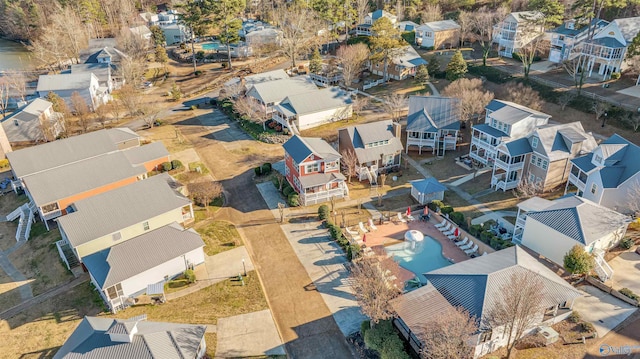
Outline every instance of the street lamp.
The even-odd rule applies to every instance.
[[[243,257],[242,262],[244,274],[245,278],[247,275],[247,274],[245,262],[244,258]]]

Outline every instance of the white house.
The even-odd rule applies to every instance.
[[[272,113],[274,106],[283,101],[286,97],[311,92],[317,92],[318,88],[315,84],[312,79],[307,76],[296,77],[271,81],[258,82],[253,84],[246,92],[246,96],[259,103],[264,109],[267,114]]]
[[[523,47],[544,33],[544,24],[540,21],[545,16],[541,13],[536,11],[511,12],[504,20],[494,26],[492,37],[492,41],[498,45],[498,51],[500,56],[508,57],[512,57],[513,53],[517,53],[519,49]]]
[[[461,26],[452,20],[442,20],[423,24],[416,28],[415,43],[417,45],[424,48],[431,48],[435,49],[455,47],[459,45]]]
[[[61,114],[53,111],[53,105],[51,102],[37,98],[21,109],[13,115],[2,122],[2,127],[5,135],[8,142],[0,141],[4,153],[11,152],[11,143],[20,145],[33,144],[32,143],[53,141],[64,131],[64,127]]]
[[[397,16],[394,15],[384,10],[380,10],[380,9],[368,14],[364,17],[364,23],[356,25],[355,32],[356,36],[370,36],[372,35],[371,31],[371,27],[375,21],[383,17],[387,17],[394,26],[397,22]]]
[[[129,30],[132,34],[141,38],[142,39],[147,40],[151,40],[152,36],[152,33],[149,28],[145,25],[139,25],[141,26],[131,27],[130,26]]]
[[[139,295],[146,292],[148,286],[162,282],[181,274],[186,270],[204,263],[203,241],[198,233],[192,229],[185,229],[176,222],[159,228],[113,246],[91,254],[83,258],[83,263],[89,272],[91,281],[99,291],[101,297],[105,300],[111,311],[115,312],[135,303],[134,298]]]
[[[123,85],[123,80],[117,82],[114,77],[115,67],[113,64],[101,63],[87,63],[83,64],[70,65],[70,74],[83,74],[92,73],[97,77],[100,88],[106,88],[108,93],[119,88]]]
[[[482,165],[488,165],[493,166],[497,152],[497,148],[501,143],[510,141],[527,136],[539,126],[547,124],[551,116],[543,113],[512,102],[500,100],[492,100],[486,107],[485,123],[472,126],[472,135],[469,155],[472,159]]]
[[[86,73],[74,74],[40,75],[39,77],[36,91],[40,98],[46,98],[49,92],[53,92],[60,96],[67,104],[72,112],[73,106],[71,101],[71,97],[74,92],[78,92],[92,110],[108,102],[110,98],[108,87],[100,86],[97,76],[92,73]]]
[[[282,38],[282,31],[274,28],[266,28],[264,29],[258,30],[250,32],[245,35],[245,40],[248,46],[271,45],[280,46]]]
[[[604,282],[614,273],[604,260],[604,252],[617,245],[624,236],[628,225],[630,221],[628,217],[583,198],[575,196],[561,198],[553,201],[548,201],[537,198],[528,200],[518,205],[519,209],[515,232],[519,235],[514,235],[513,241],[529,248],[559,265],[563,266],[565,255],[576,245],[583,247],[585,251],[595,255],[597,264],[596,271]],[[530,205],[529,201],[536,203]]]
[[[577,195],[616,211],[632,214],[637,210],[637,203],[632,203],[639,200],[636,193],[640,193],[640,146],[633,143],[616,134],[604,141],[590,153],[584,156],[576,158],[571,161],[571,170],[565,193],[576,191]]]
[[[610,23],[600,19],[593,19],[590,24],[583,24],[575,19],[571,19],[565,21],[562,25],[550,31],[551,38],[550,43],[549,61],[556,63],[560,63],[574,57],[580,53],[573,49],[579,49],[578,45],[583,41],[587,39],[590,29],[596,33],[602,28]]]
[[[423,147],[430,148],[435,155],[443,156],[447,150],[455,150],[457,146],[458,133],[460,129],[460,100],[455,98],[451,98],[428,96],[411,96],[409,99],[409,106],[406,129],[407,135],[407,140],[405,148],[407,154],[410,146],[418,146],[420,155]]]
[[[425,205],[429,203],[434,200],[438,200],[442,201],[444,197],[444,192],[447,188],[439,182],[433,177],[424,179],[411,181],[411,194],[414,199],[421,205]]]
[[[428,330],[431,319],[454,307],[461,307],[478,320],[480,327],[479,333],[472,337],[475,359],[506,346],[509,335],[506,335],[504,326],[494,327],[487,325],[487,317],[501,297],[505,286],[511,285],[512,275],[535,275],[540,281],[543,287],[541,310],[534,315],[534,325],[524,331],[525,335],[533,333],[539,325],[551,325],[565,319],[571,314],[574,300],[582,296],[581,292],[576,289],[519,246],[514,246],[493,253],[450,265],[424,274],[428,281],[427,285],[402,295],[392,300],[391,305],[397,314],[394,324],[416,353],[420,352],[422,345],[419,339],[424,331]]]
[[[352,117],[352,99],[348,93],[337,87],[330,87],[288,96],[278,104],[274,106],[273,119],[281,124],[285,127],[292,129],[295,134],[299,130],[303,130],[315,127],[323,124],[338,121]]]
[[[206,355],[206,342],[205,338],[206,326],[160,322],[146,322],[146,316],[127,319],[117,319],[85,316],[53,358],[55,359],[90,358],[152,358],[150,357],[201,359]]]
[[[594,35],[592,40],[584,41],[580,46],[580,54],[587,57],[586,71],[588,71],[588,76],[591,76],[594,70],[605,80],[609,78],[613,72],[621,72],[625,64],[624,62],[628,46],[629,46],[635,37],[640,31],[640,17],[633,17],[613,20],[612,22],[602,28]]]
[[[193,37],[188,27],[182,24],[176,23],[171,23],[167,25],[160,25],[164,35],[165,39],[167,45],[172,45],[178,43],[182,43],[188,41],[193,38]]]

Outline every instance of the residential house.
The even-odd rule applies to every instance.
[[[351,97],[348,93],[337,87],[331,87],[287,96],[278,104],[273,107],[273,119],[285,127],[292,129],[295,134],[299,130],[303,130],[315,127],[324,124],[350,118],[352,115],[352,101]]]
[[[250,75],[243,77],[235,77],[228,81],[224,83],[223,88],[224,91],[240,92],[243,93],[250,89],[255,84],[279,80],[288,79],[290,78],[288,74],[282,69],[281,69]],[[239,87],[237,89],[234,87]]]
[[[513,241],[521,244],[561,266],[564,264],[564,256],[576,245],[583,247],[586,252],[594,254],[597,264],[595,270],[604,282],[613,275],[613,270],[609,267],[604,259],[604,253],[618,244],[625,234],[630,221],[629,217],[621,214],[591,201],[577,196],[570,196],[551,201],[544,200],[540,198],[530,199],[518,205],[519,209]]]
[[[439,49],[456,47],[460,44],[461,26],[452,20],[442,20],[440,21],[428,22],[416,28],[415,44],[421,47],[429,49]]]
[[[461,307],[478,320],[481,329],[473,338],[474,358],[493,352],[506,345],[509,337],[504,326],[491,327],[486,324],[488,315],[499,302],[504,287],[511,285],[512,275],[535,275],[540,281],[543,287],[542,294],[542,310],[535,315],[535,324],[525,330],[525,335],[535,332],[536,328],[541,325],[551,325],[567,318],[571,313],[574,300],[582,296],[580,292],[519,246],[514,246],[493,253],[450,265],[424,274],[428,281],[427,285],[405,294],[391,301],[392,306],[398,315],[394,322],[404,338],[408,339],[411,346],[416,352],[420,352],[422,345],[419,339],[424,331],[428,330],[430,321],[438,314],[455,307]]]
[[[166,25],[161,25],[161,28],[165,37],[166,44],[169,45],[186,42],[192,39],[193,37],[188,27],[182,24],[178,23],[173,23]]]
[[[570,160],[583,155],[594,149],[598,145],[593,135],[584,131],[581,122],[577,121],[565,124],[544,125],[536,128],[528,135],[512,141],[502,143],[496,147],[497,154],[493,166],[491,186],[496,189],[509,190],[516,188],[521,181],[526,180],[529,184],[534,184],[542,191],[549,191],[565,183],[568,179],[571,167]]]
[[[115,70],[115,66],[113,64],[101,63],[87,63],[83,64],[71,65],[69,73],[74,74],[84,74],[91,73],[97,77],[99,86],[102,88],[106,88],[108,93],[119,88],[123,85],[124,80],[116,81],[114,74]]]
[[[572,164],[565,193],[575,191],[577,195],[611,209],[625,213],[633,214],[637,207],[632,201],[638,201],[637,193],[640,192],[640,147],[618,135],[614,135],[605,140],[589,154],[571,160]]]
[[[401,162],[401,153],[403,148],[401,141],[401,125],[390,120],[385,120],[381,121],[351,126],[340,129],[338,134],[339,148],[340,153],[347,151],[352,151],[356,155],[358,164],[357,173],[359,180],[368,180],[372,183],[377,183],[377,177],[379,173],[395,170],[399,169]]]
[[[492,41],[498,45],[498,53],[501,56],[512,58],[513,53],[517,53],[519,49],[525,46],[544,33],[544,24],[540,20],[545,16],[541,13],[536,11],[525,11],[521,12],[512,12],[502,21],[493,27]]]
[[[130,26],[129,30],[133,35],[137,36],[142,39],[150,41],[152,37],[152,33],[150,29],[145,25],[139,25],[141,26],[131,27]]]
[[[460,130],[460,100],[456,98],[452,98],[429,96],[410,96],[406,130],[407,134],[407,140],[405,148],[407,154],[410,146],[417,146],[420,154],[423,147],[431,148],[433,154],[443,157],[447,150],[456,150],[457,144],[458,134]]]
[[[67,210],[68,215],[56,218],[62,239],[57,242],[62,259],[69,269],[82,262],[84,257],[91,254],[131,239],[152,230],[174,223],[187,224],[192,222],[194,218],[192,202],[170,186],[173,180],[168,174],[160,174],[155,176],[87,198],[72,203]]]
[[[84,73],[72,74],[42,75],[39,76],[36,92],[40,98],[46,98],[50,92],[55,93],[63,99],[72,111],[74,110],[71,100],[72,95],[76,92],[82,97],[90,109],[92,110],[108,102],[110,99],[108,88],[100,85],[98,78],[92,73]]]
[[[436,179],[434,177],[430,177],[425,179],[411,181],[411,194],[414,199],[421,205],[425,205],[429,203],[434,200],[438,200],[443,201],[444,197],[444,191],[448,189],[443,185]]]
[[[11,152],[13,146],[23,146],[43,142],[54,141],[64,130],[64,126],[61,114],[54,111],[52,102],[37,98],[21,109],[12,116],[2,122],[2,126],[7,142],[0,140],[1,145],[4,153]]]
[[[138,14],[140,15],[139,16],[142,21],[149,26],[159,25],[159,15],[155,13],[147,12],[142,12]]]
[[[179,20],[179,14],[174,10],[170,9],[166,11],[162,11],[157,14],[158,20],[157,26],[158,25],[161,27],[170,25],[175,24],[177,24]]]
[[[401,21],[396,24],[396,27],[402,32],[415,32],[419,25],[419,24],[416,23],[412,21]]]
[[[586,57],[586,70],[590,78],[594,70],[601,76],[603,80],[609,79],[612,73],[621,72],[625,64],[625,58],[628,47],[640,31],[640,17],[617,19],[603,27],[594,35],[592,40],[587,40],[581,43],[580,48],[580,54]]]
[[[588,38],[590,30],[594,34],[610,23],[600,19],[593,19],[590,24],[582,23],[576,19],[571,19],[566,21],[560,26],[551,31],[550,50],[548,60],[555,63],[561,63],[574,57],[579,54],[579,51],[573,51],[579,48],[577,45]]]
[[[375,21],[383,17],[387,17],[394,26],[397,21],[397,17],[394,15],[384,10],[380,10],[380,9],[368,14],[364,17],[364,23],[356,25],[355,32],[356,36],[372,36],[371,28]]]
[[[107,38],[103,39],[93,39],[89,40],[89,48],[82,52],[81,56],[84,60],[83,63],[101,63],[112,64],[112,65],[120,63],[123,58],[127,58],[128,56],[116,48],[117,43],[115,38]]]
[[[250,32],[245,35],[245,40],[248,46],[272,45],[279,46],[281,45],[282,35],[282,31],[274,28],[266,28],[264,29]]]
[[[414,77],[418,66],[427,64],[426,60],[422,58],[412,46],[407,46],[401,50],[401,52],[394,57],[392,59],[387,65],[387,79],[403,80],[409,77]],[[369,66],[372,73],[380,76],[384,76],[385,65],[384,61],[376,62],[375,63],[370,61]]]
[[[146,292],[149,285],[165,282],[168,278],[173,278],[196,266],[204,263],[204,243],[198,233],[193,229],[185,229],[176,222],[145,233],[131,239],[83,257],[83,263],[90,275],[90,279],[112,311],[117,311],[135,303],[135,297]]]
[[[550,117],[549,115],[512,102],[494,99],[487,105],[486,110],[485,123],[472,126],[472,135],[469,155],[471,159],[484,166],[493,166],[497,153],[497,147],[504,142],[509,142],[526,136],[538,127],[547,124]]]
[[[345,177],[340,171],[340,163],[341,155],[327,142],[319,138],[301,137],[294,134],[283,146],[285,153],[285,176],[287,180],[298,194],[302,205],[310,205],[328,201],[332,198],[340,199],[348,196],[348,188],[345,181]]]
[[[94,358],[155,358],[160,357],[168,359],[200,359],[205,357],[206,351],[206,343],[205,339],[206,325],[196,325],[146,321],[144,318],[118,319],[85,316],[53,358],[57,359]]]
[[[318,88],[310,78],[306,76],[297,77],[273,81],[262,82],[256,83],[249,88],[246,93],[246,96],[258,102],[264,109],[266,114],[271,114],[273,111],[275,106],[289,96],[301,94],[309,92],[317,92]]]

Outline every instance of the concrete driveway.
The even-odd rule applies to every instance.
[[[633,251],[623,253],[607,263],[614,269],[614,274],[611,280],[611,284],[614,289],[618,290],[622,288],[627,288],[631,290],[635,293],[640,294],[640,281],[637,279],[640,278],[640,255],[639,255]]]
[[[592,323],[596,329],[599,338],[603,337],[625,319],[638,309],[592,286],[583,286],[579,288],[585,295],[575,300],[573,309],[579,313],[583,320],[587,321]]]

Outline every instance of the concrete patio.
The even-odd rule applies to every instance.
[[[637,294],[640,294],[640,281],[638,280],[640,272],[640,255],[631,250],[621,254],[608,262],[608,263],[614,271],[613,277],[607,284],[618,290],[622,288],[627,288]]]
[[[573,309],[579,313],[582,319],[593,324],[600,338],[604,336],[638,309],[592,286],[585,285],[578,288],[584,292],[584,296],[576,299],[574,303]]]
[[[218,319],[217,328],[217,337],[216,358],[262,357],[267,356],[286,355],[284,348],[271,314],[270,310],[265,310],[231,317]]]

